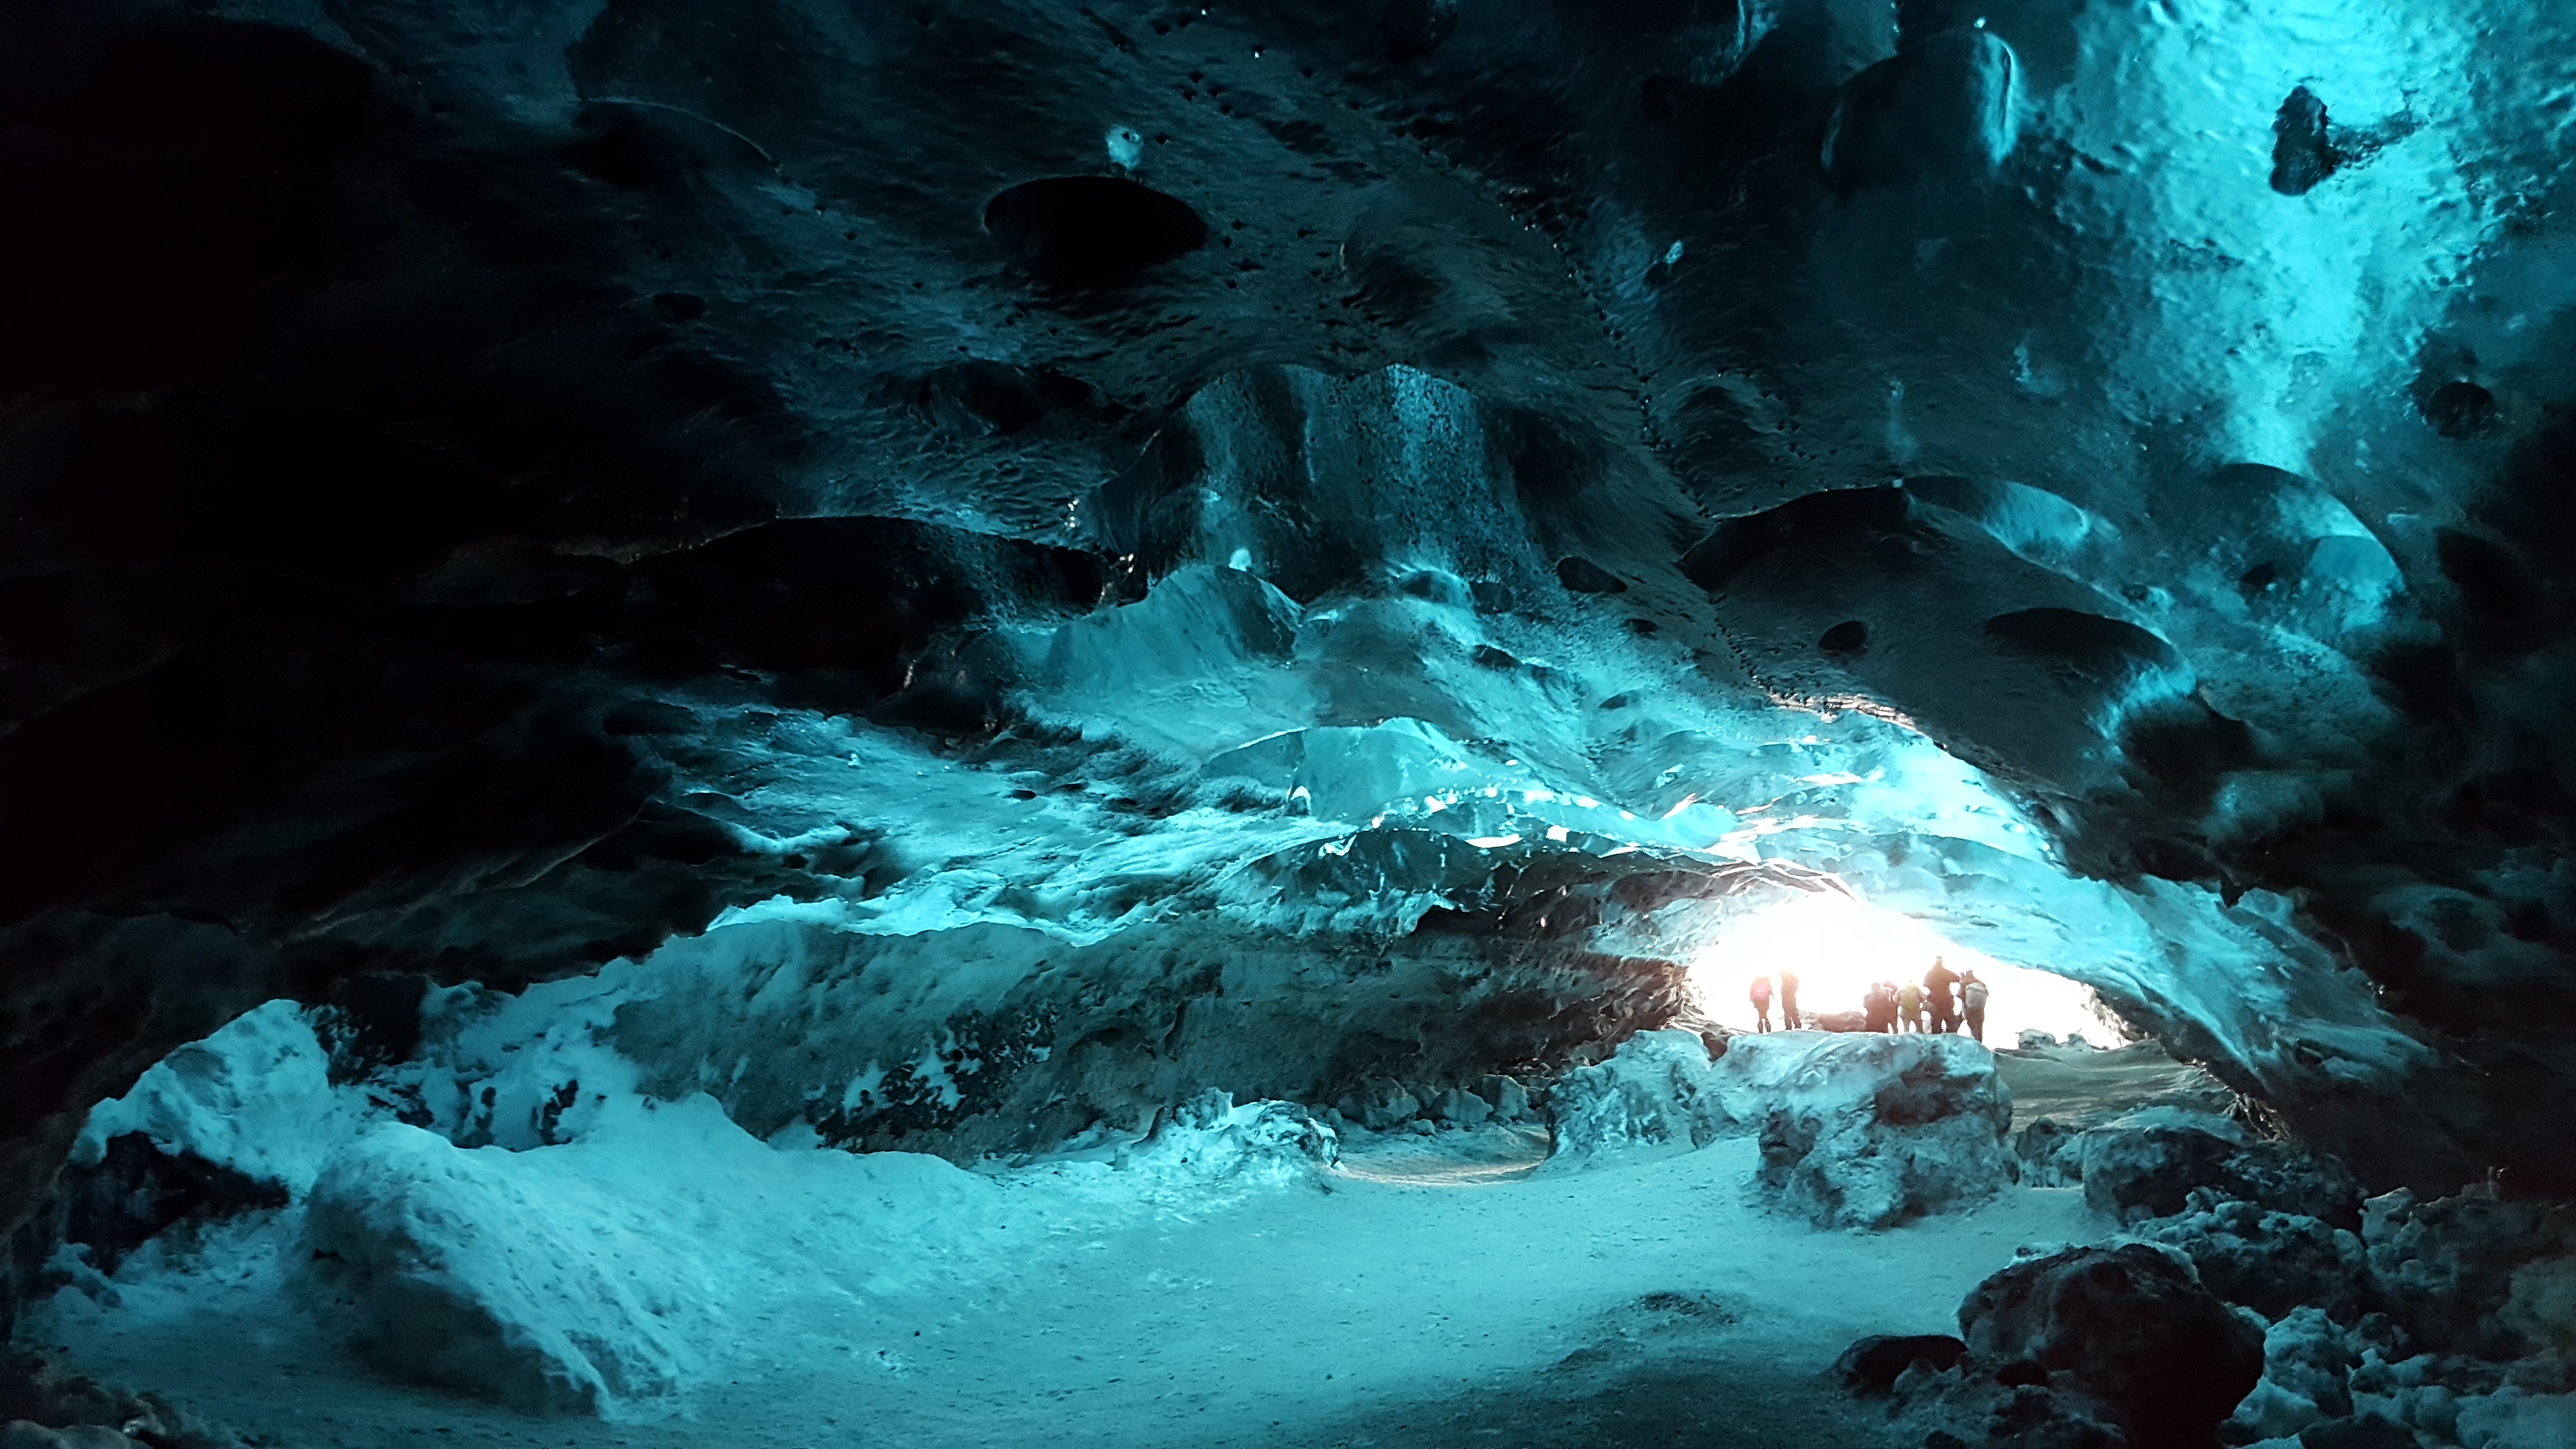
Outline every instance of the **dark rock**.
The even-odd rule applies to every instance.
[[[1501,1074],[1488,1074],[1479,1081],[1473,1090],[1491,1106],[1495,1120],[1504,1123],[1513,1123],[1527,1119],[1531,1112],[1530,1096],[1526,1087],[1517,1078]]]
[[[1955,1367],[1967,1349],[1963,1341],[1946,1335],[1875,1335],[1858,1340],[1837,1359],[1832,1371],[1837,1379],[1854,1390],[1884,1392],[1894,1384],[1898,1376],[1920,1361],[1941,1372]]]
[[[2262,1332],[2204,1288],[2186,1265],[2159,1248],[2133,1244],[2111,1249],[2080,1248],[2011,1266],[1973,1289],[1959,1311],[1963,1338],[1977,1359],[1988,1362],[2032,1361],[2052,1373],[2062,1371],[2114,1413],[2139,1449],[2198,1449],[2259,1380],[2264,1365]]]
[[[245,1440],[156,1393],[108,1385],[31,1354],[0,1350],[0,1449],[122,1449],[131,1444],[153,1449],[240,1449]]]
[[[2275,1210],[2317,1218],[2336,1227],[2359,1228],[2360,1191],[2349,1171],[2339,1163],[2280,1143],[2234,1140],[2227,1128],[2169,1124],[2130,1126],[2116,1124],[2086,1132],[2081,1145],[2081,1170],[2088,1203],[2129,1223],[2184,1212],[2193,1189],[2199,1188]]]
[[[329,1075],[333,1084],[346,1084],[408,1059],[419,1046],[423,1030],[422,1007],[432,983],[425,975],[387,973],[353,977],[336,985],[331,1003],[314,1012],[315,1033],[330,1059]]]
[[[2043,1118],[2032,1122],[2022,1130],[2015,1140],[2015,1154],[2023,1164],[2023,1182],[2037,1186],[2059,1186],[2082,1181],[2081,1132],[2053,1119]]]
[[[2302,1449],[2419,1449],[2421,1441],[2412,1429],[2383,1415],[2375,1413],[2333,1420],[2311,1426],[2300,1433],[2297,1440]]]
[[[253,1210],[285,1208],[290,1196],[283,1185],[261,1180],[190,1153],[164,1153],[142,1134],[128,1133],[109,1140],[102,1160],[93,1167],[68,1171],[62,1181],[64,1241],[88,1247],[91,1265],[110,1274],[126,1256],[174,1224],[211,1222]]]
[[[2420,1204],[2404,1191],[2373,1200],[2362,1233],[2370,1268],[2393,1318],[2421,1349],[2507,1361],[2543,1347],[2549,1330],[2526,1311],[2513,1311],[2517,1274],[2576,1274],[2576,1212],[2564,1206],[2464,1194]],[[2563,1349],[2565,1328],[2555,1346]]]
[[[2205,1285],[2222,1298],[2276,1319],[2303,1305],[2313,1305],[2344,1321],[2357,1316],[2367,1298],[2367,1261],[2361,1240],[2351,1231],[2330,1226],[2317,1218],[2267,1210],[2252,1203],[2216,1200],[2204,1190],[2196,1190],[2188,1213],[2155,1222],[2144,1236],[2179,1249],[2192,1259]]]
[[[2105,1408],[2077,1395],[2034,1384],[2012,1388],[1994,1403],[1985,1425],[1987,1442],[2019,1449],[2130,1449],[2134,1442]]]
[[[1494,1108],[1481,1096],[1462,1087],[1449,1087],[1431,1100],[1427,1113],[1445,1125],[1461,1128],[1479,1127],[1494,1116]]]
[[[2270,184],[2274,191],[2291,196],[2303,195],[2333,174],[2343,160],[2330,139],[2326,105],[2303,85],[2295,87],[2279,106],[2273,126],[2275,136]]]
[[[1421,1099],[1398,1083],[1382,1079],[1374,1079],[1362,1083],[1335,1105],[1345,1117],[1373,1131],[1393,1130],[1416,1118],[1423,1109]]]
[[[1826,630],[1819,642],[1819,648],[1829,653],[1856,653],[1865,648],[1868,641],[1868,629],[1863,621],[1849,620],[1837,624]]]

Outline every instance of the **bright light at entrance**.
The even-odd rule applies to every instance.
[[[2060,1038],[2079,1031],[2096,1045],[2114,1045],[2113,1035],[2092,1009],[2093,994],[2079,983],[2044,972],[2008,965],[1948,940],[1926,923],[1837,893],[1806,893],[1734,918],[1692,961],[1692,978],[1705,1014],[1729,1026],[1751,1031],[1756,1023],[1748,992],[1755,977],[1791,969],[1800,976],[1800,1008],[1810,1018],[1820,1013],[1857,1012],[1871,982],[1919,982],[1938,955],[1955,971],[1973,970],[1990,988],[1985,1037],[1989,1046],[2013,1046],[2023,1029],[2038,1029]],[[1771,1023],[1778,1028],[1782,1019],[1775,999]]]

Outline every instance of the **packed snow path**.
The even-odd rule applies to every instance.
[[[2015,1189],[1983,1209],[1880,1234],[1822,1232],[1754,1204],[1746,1191],[1757,1157],[1749,1138],[1694,1153],[1573,1173],[1529,1173],[1543,1147],[1528,1135],[1499,1130],[1355,1143],[1329,1185],[1269,1188],[1205,1215],[1162,1215],[1110,1231],[1054,1237],[964,1295],[921,1293],[871,1301],[833,1294],[763,1320],[733,1379],[691,1396],[686,1418],[650,1424],[532,1418],[388,1381],[325,1341],[264,1272],[100,1315],[65,1304],[46,1326],[84,1369],[157,1387],[260,1440],[297,1449],[427,1442],[462,1445],[1437,1444],[1871,1445],[1888,1427],[1821,1377],[1836,1353],[1866,1332],[1949,1331],[1960,1297],[2026,1244],[2086,1239],[2100,1232],[2075,1189]]]

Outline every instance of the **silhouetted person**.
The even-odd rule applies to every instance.
[[[1894,1030],[1895,1014],[1894,992],[1888,983],[1874,983],[1864,995],[1862,1002],[1865,1030],[1872,1032],[1888,1032]]]
[[[1802,1017],[1798,1002],[1799,979],[1794,971],[1784,969],[1778,975],[1778,993],[1784,1029],[1794,1030],[1802,1028]]]
[[[1988,997],[1988,987],[1970,970],[1962,976],[1962,998],[1965,1022],[1972,1037],[1981,1044]]]
[[[1767,976],[1757,976],[1751,984],[1750,999],[1756,1014],[1759,1032],[1767,1033],[1772,1030],[1769,1013],[1773,990],[1771,978]]]
[[[1953,990],[1962,977],[1947,967],[1944,959],[1938,956],[1923,980],[1932,1031],[1946,1033],[1956,1031],[1958,1010]]]
[[[1908,981],[1898,991],[1897,1008],[1901,1031],[1920,1034],[1924,1031],[1924,1010],[1925,993],[1922,987]]]

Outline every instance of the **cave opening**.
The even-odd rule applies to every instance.
[[[1983,1040],[2011,1046],[2029,1032],[2053,1042],[2123,1045],[2137,1034],[2105,1009],[2094,991],[2061,975],[2011,964],[1951,939],[1929,922],[1870,904],[1831,881],[1828,888],[1784,892],[1732,914],[1689,959],[1691,983],[1701,1013],[1739,1032],[1789,1026],[1783,973],[1795,974],[1799,983],[1798,1007],[1804,1017],[1846,1031],[1863,1013],[1863,998],[1880,983],[1913,984],[1919,997],[1924,973],[1936,963],[1974,977],[1990,991],[1981,1001]],[[1751,989],[1757,979],[1766,982],[1770,1010],[1756,1014]],[[1927,1019],[1920,1010],[1896,1023],[1907,1030],[1923,1030]]]

